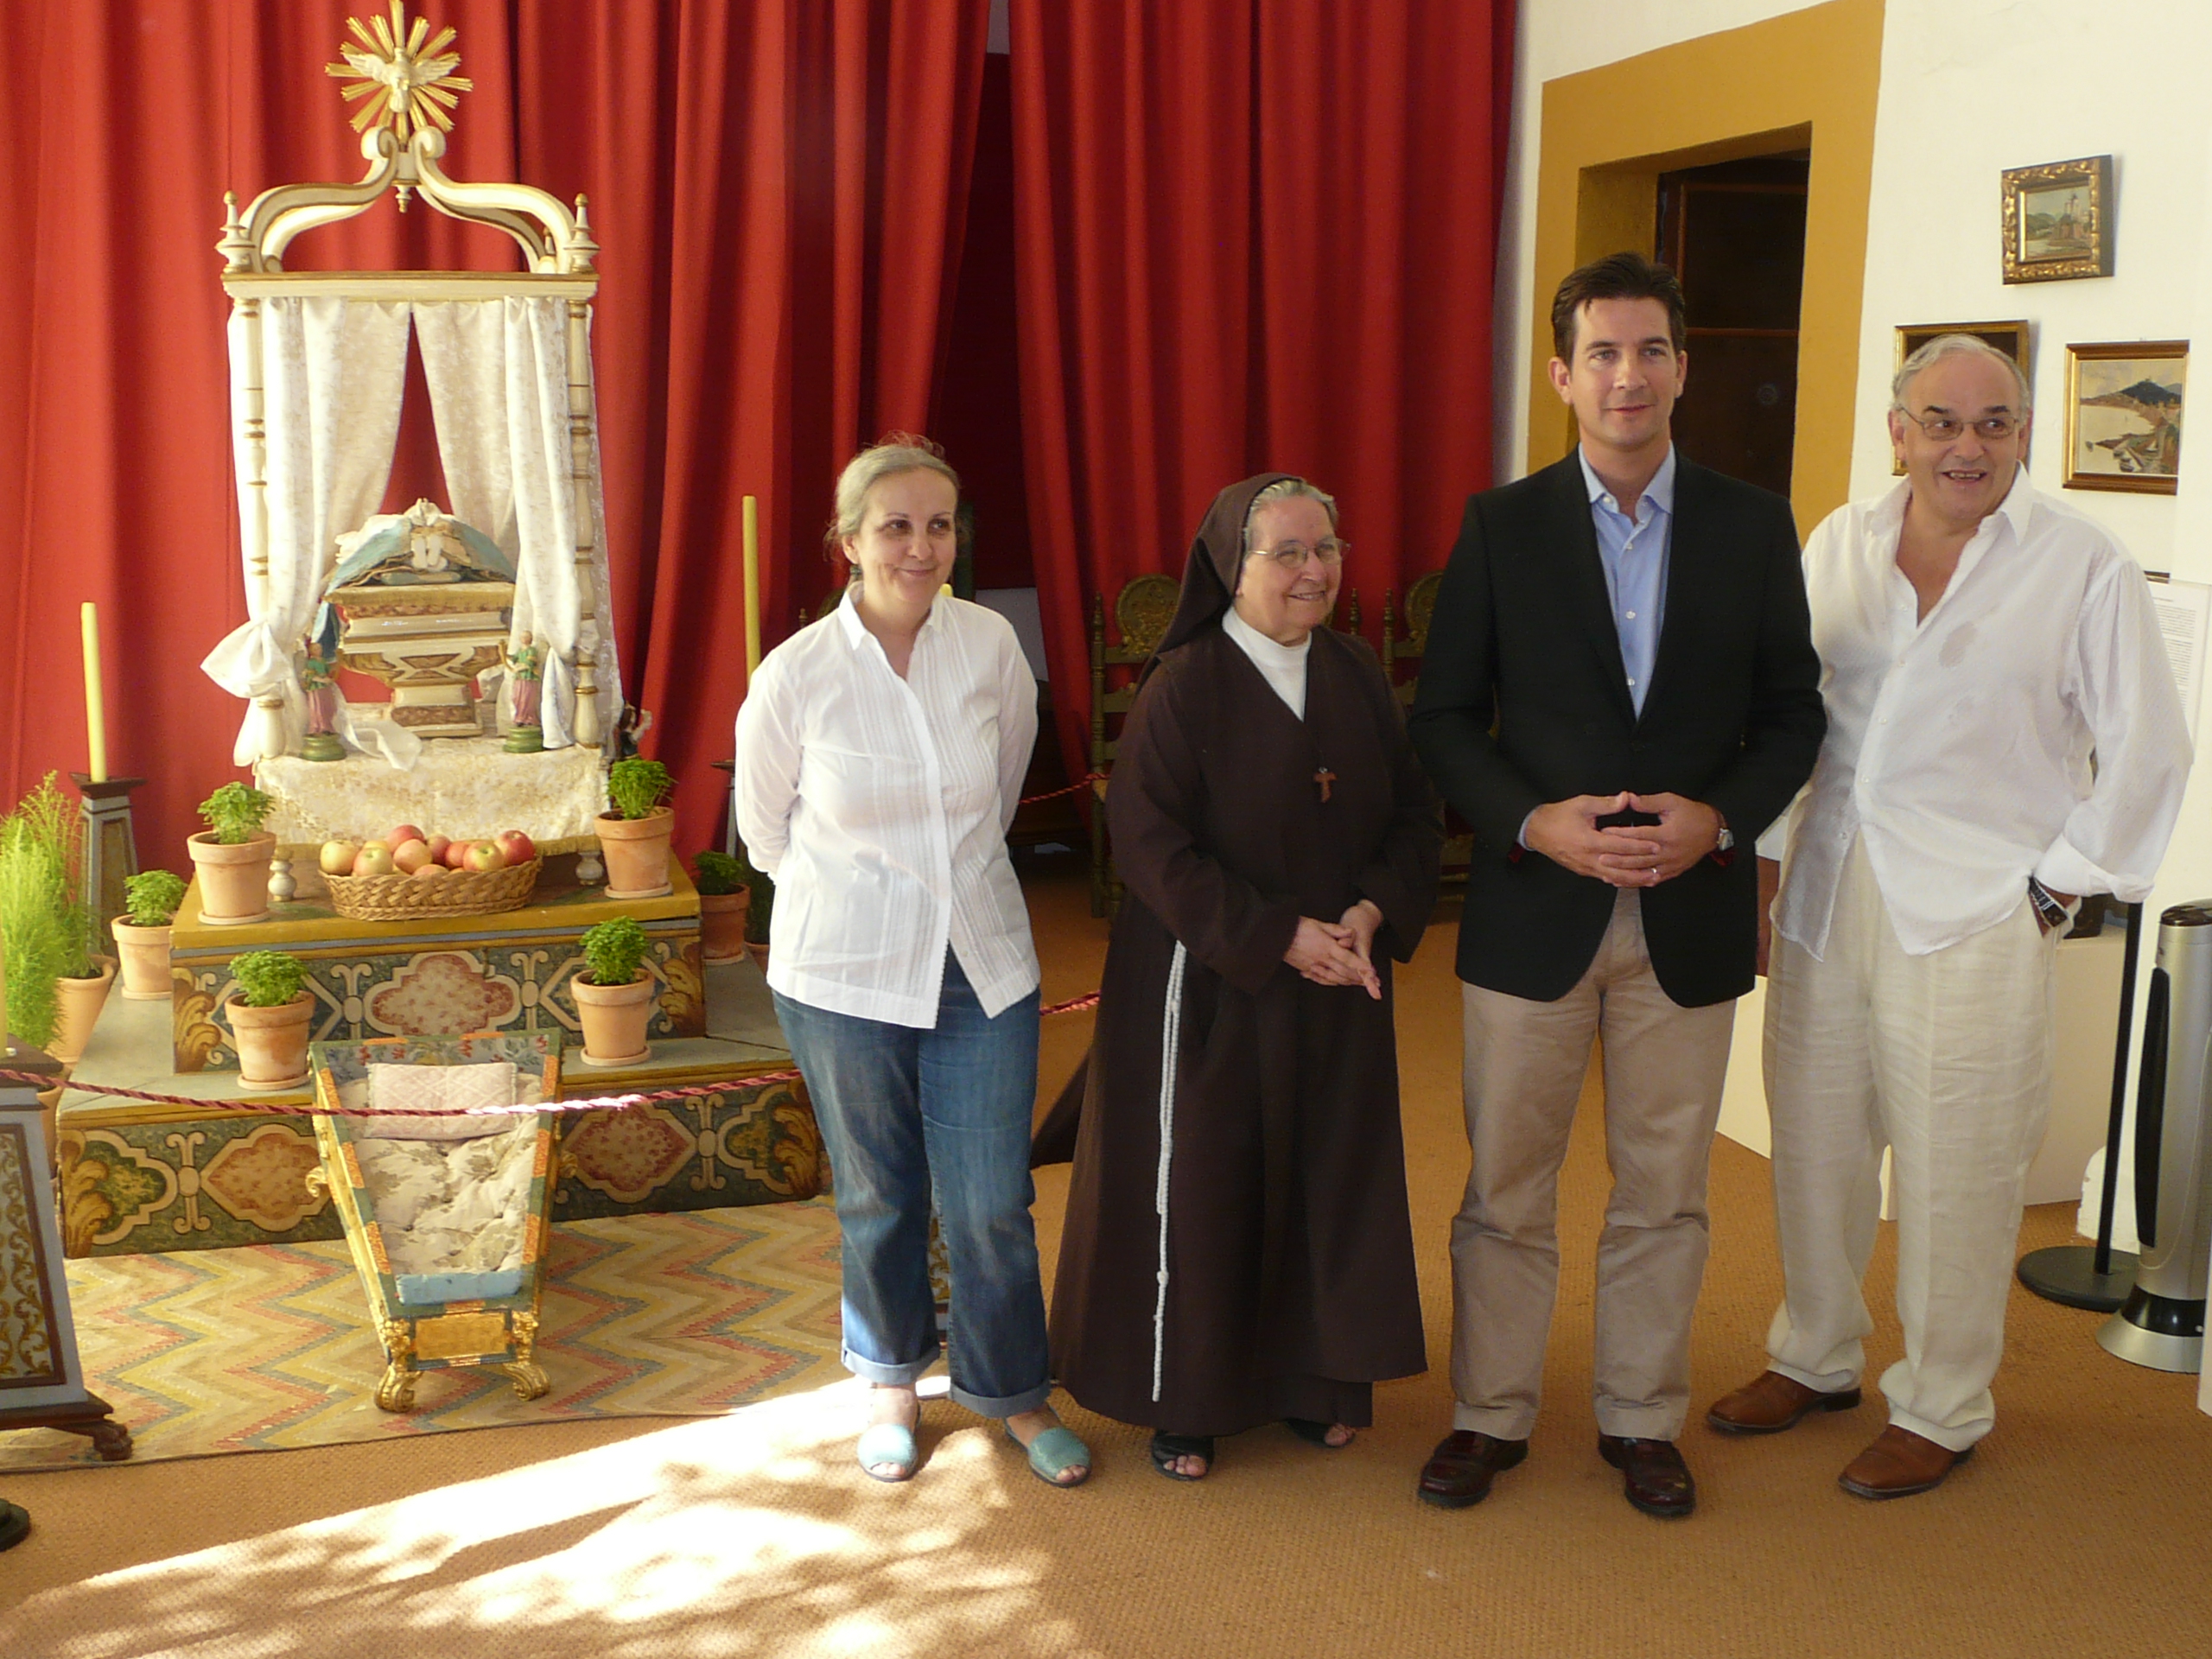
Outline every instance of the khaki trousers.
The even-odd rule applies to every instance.
[[[1454,1426],[1515,1440],[1529,1436],[1536,1416],[1558,1276],[1556,1184],[1594,1039],[1602,1038],[1607,1154],[1614,1181],[1597,1253],[1593,1392],[1599,1432],[1611,1435],[1674,1440],[1688,1412],[1689,1327],[1708,1249],[1707,1166],[1726,1068],[1735,1003],[1684,1009],[1659,988],[1644,944],[1638,893],[1622,889],[1606,935],[1582,980],[1561,1000],[1543,1003],[1464,984],[1464,1106],[1472,1157],[1464,1203],[1452,1224]]]
[[[1881,1150],[1889,1146],[1897,1233],[1897,1306],[1906,1354],[1881,1376],[1891,1422],[1955,1451],[1971,1446],[1994,1422],[1990,1383],[1999,1366],[2026,1172],[2043,1137],[2051,1093],[2056,936],[2041,932],[2026,897],[2006,920],[1932,954],[1909,956],[1899,944],[1862,844],[1855,844],[1845,862],[1823,960],[1778,936],[1773,943],[1763,1052],[1773,1135],[1773,1173],[1786,1294],[1767,1337],[1774,1370],[1829,1392],[1859,1384],[1871,1321],[1861,1289],[1878,1228]]]

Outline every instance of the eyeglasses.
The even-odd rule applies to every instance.
[[[1286,569],[1294,570],[1302,568],[1311,556],[1317,557],[1325,567],[1336,567],[1349,552],[1350,543],[1330,537],[1313,544],[1294,541],[1282,543],[1274,549],[1255,549],[1252,556],[1270,557]]]
[[[1930,440],[1942,443],[1957,440],[1970,426],[1978,436],[1988,442],[2000,442],[2014,436],[2024,423],[2020,417],[2007,414],[1993,415],[1968,423],[1945,413],[1923,417],[1901,408],[1897,411],[1918,425]]]

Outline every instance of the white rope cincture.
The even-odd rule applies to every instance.
[[[1180,1003],[1187,951],[1180,941],[1176,944],[1166,983],[1163,1016],[1161,1073],[1160,1100],[1160,1146],[1154,1204],[1160,1218],[1152,1401],[1160,1399],[1164,1351],[1165,1314],[1168,1285],[1168,1220],[1174,1097],[1179,1043]]]

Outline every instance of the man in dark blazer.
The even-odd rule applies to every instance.
[[[1751,844],[1808,777],[1825,728],[1799,551],[1788,502],[1676,456],[1669,420],[1686,370],[1682,293],[1672,273],[1634,254],[1617,254],[1571,273],[1554,297],[1552,382],[1580,429],[1576,452],[1528,478],[1471,498],[1434,613],[1410,730],[1433,780],[1475,833],[1456,963],[1463,986],[1465,1114],[1473,1162],[1452,1228],[1454,1427],[1422,1471],[1420,1495],[1446,1508],[1473,1504],[1522,1457],[1536,1414],[1557,1277],[1556,1181],[1594,1038],[1602,1038],[1611,1194],[1598,1251],[1594,1390],[1601,1456],[1623,1471],[1628,1501],[1649,1515],[1688,1515],[1695,1487],[1675,1442],[1688,1408],[1689,1325],[1707,1250],[1707,1161],[1720,1103],[1736,999],[1754,983],[1757,881]]]

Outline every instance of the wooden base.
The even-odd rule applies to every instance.
[[[47,1427],[89,1436],[100,1459],[111,1462],[127,1460],[132,1456],[131,1435],[126,1427],[112,1419],[112,1408],[98,1396],[87,1394],[81,1402],[0,1408],[0,1431]]]

